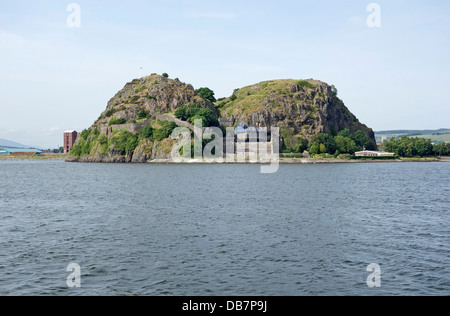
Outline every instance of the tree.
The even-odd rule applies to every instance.
[[[433,152],[437,155],[442,156],[446,156],[450,155],[450,143],[441,143],[433,146]]]
[[[214,111],[208,108],[203,108],[197,104],[187,105],[182,106],[175,111],[175,116],[179,119],[193,123],[195,119],[202,119],[206,127],[215,126],[219,126],[218,116]]]
[[[320,145],[316,142],[314,142],[311,146],[309,152],[311,156],[319,154],[320,150]]]
[[[364,133],[360,130],[359,130],[355,132],[351,137],[355,142],[357,146],[361,148],[365,148],[369,150],[374,150],[376,149],[375,146],[367,134]]]
[[[336,150],[336,144],[333,136],[327,133],[319,133],[314,137],[313,142],[316,142],[319,146],[319,151],[320,149],[320,144],[323,144],[326,149],[326,153],[327,152],[331,154],[334,154]]]
[[[300,141],[299,139],[295,145],[294,144],[293,151],[296,153],[302,153],[306,150],[308,149],[308,141],[305,139],[300,139]]]
[[[153,136],[153,127],[152,129],[151,125],[147,124],[143,129],[139,131],[139,137],[142,139],[151,139]]]
[[[338,92],[337,88],[333,85],[331,86],[331,90],[334,96],[337,97],[338,93]]]
[[[169,75],[166,73],[164,73],[161,75],[165,78],[169,78]]]
[[[337,149],[340,153],[344,153],[353,154],[359,149],[354,141],[350,138],[339,135],[335,137],[335,141]]]
[[[324,144],[320,144],[320,153],[324,154],[327,153],[327,149],[325,145]]]
[[[204,87],[196,90],[197,93],[205,99],[208,100],[213,103],[217,101],[215,97],[215,95],[214,91],[206,87]]]
[[[345,137],[348,138],[352,138],[352,133],[346,128],[345,128],[339,132],[338,135],[339,136]]]

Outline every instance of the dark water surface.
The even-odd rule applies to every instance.
[[[393,163],[325,165],[281,165],[278,173],[271,175],[260,174],[257,165],[166,165],[74,164],[55,161],[38,161],[0,162],[0,295],[326,295],[450,295],[450,163]],[[366,281],[370,273],[365,270],[371,262],[381,265],[381,288],[368,288]],[[66,280],[70,273],[65,270],[71,262],[81,266],[81,288],[68,288]]]

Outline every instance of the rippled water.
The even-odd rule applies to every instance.
[[[257,165],[168,165],[74,164],[55,161],[45,162],[20,161],[16,162],[0,162],[0,295],[326,295],[450,295],[450,163],[397,163],[325,165],[281,165],[278,173],[271,175],[260,174]],[[365,270],[371,262],[381,265],[381,288],[369,288],[366,283],[369,273]],[[70,273],[65,270],[71,262],[81,265],[81,288],[68,288],[66,280]]]

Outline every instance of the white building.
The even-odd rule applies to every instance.
[[[380,151],[371,151],[365,150],[363,151],[357,152],[356,151],[355,156],[360,157],[394,157],[395,155],[395,153],[384,152]]]

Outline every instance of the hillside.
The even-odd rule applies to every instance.
[[[12,141],[4,139],[0,139],[0,147],[4,147],[21,148],[28,148],[31,146],[28,146]]]
[[[241,123],[249,126],[268,127],[279,127],[283,141],[288,149],[292,147],[300,141],[310,141],[319,133],[335,134],[345,128],[352,132],[359,131],[366,135],[371,143],[375,144],[373,131],[361,123],[345,106],[331,86],[319,81],[311,80],[280,80],[264,82],[237,90],[228,98],[220,100],[214,104],[205,98],[191,85],[163,76],[153,75],[129,82],[109,101],[105,110],[91,127],[81,133],[71,153],[73,160],[91,162],[144,162],[160,159],[168,159],[175,141],[169,137],[175,126],[190,126],[185,115],[179,116],[183,121],[174,117],[180,112],[203,116],[204,122],[216,122],[224,127],[231,126],[235,127]]]
[[[400,138],[403,136],[414,137],[418,137],[427,139],[431,139],[432,143],[437,143],[450,142],[450,129],[444,129],[430,130],[397,130],[381,131],[375,132],[377,142],[381,142],[383,138],[387,139],[396,138]]]
[[[360,131],[369,136],[373,143],[375,143],[374,133],[371,129],[361,123],[348,109],[338,97],[332,86],[320,81],[309,79],[311,80],[276,80],[263,82],[236,90],[232,96],[217,103],[222,117],[229,119],[232,125],[241,122],[246,123],[250,126],[280,127],[283,138],[288,142],[287,147],[292,146],[301,139],[310,140],[319,133],[326,133],[335,134],[345,128],[352,132]]]

